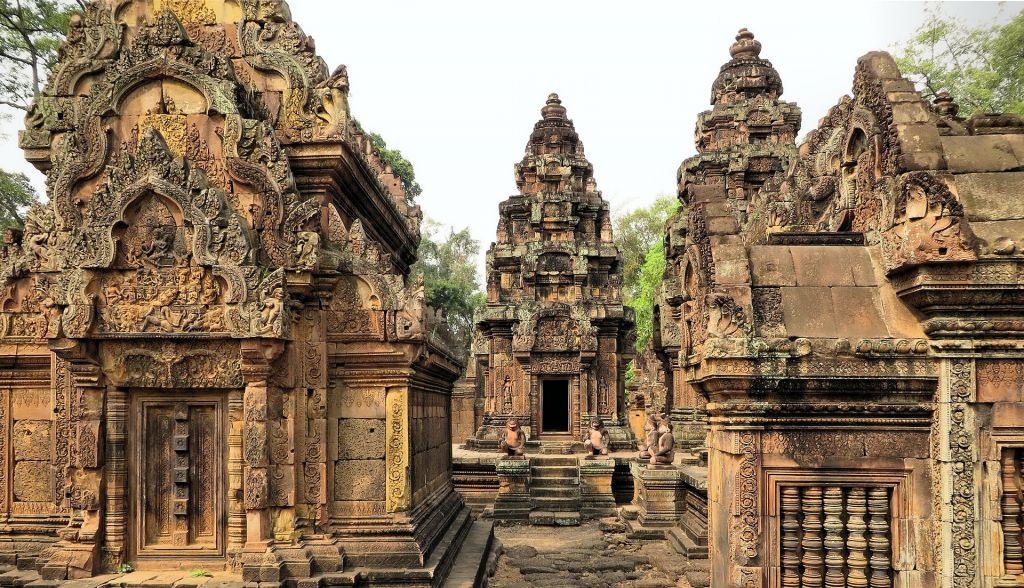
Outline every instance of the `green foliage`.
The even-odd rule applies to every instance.
[[[212,575],[208,571],[201,569],[194,569],[189,572],[189,576],[194,578],[205,577],[211,577]]]
[[[673,196],[660,196],[651,206],[637,209],[615,219],[614,232],[616,243],[623,257],[623,287],[624,297],[627,303],[634,299],[639,293],[639,277],[647,254],[654,244],[663,239],[665,222],[678,207],[678,201]]]
[[[0,104],[22,110],[27,110],[36,94],[40,92],[46,76],[57,60],[59,47],[66,34],[71,16],[84,10],[84,0],[0,0]]]
[[[477,278],[477,259],[480,253],[480,243],[472,238],[468,228],[456,232],[452,229],[446,239],[439,239],[440,224],[429,219],[424,223],[417,262],[413,265],[410,272],[413,279],[423,278],[427,302],[442,311],[461,351],[467,355],[473,336],[473,312],[484,304],[485,298]]]
[[[416,175],[413,165],[402,154],[400,150],[388,148],[384,139],[378,133],[371,133],[370,136],[373,146],[380,152],[382,158],[386,163],[390,164],[394,172],[399,178],[406,193],[407,199],[411,205],[422,192],[422,188],[416,180]]]
[[[635,309],[637,334],[636,345],[636,351],[642,351],[653,335],[654,302],[656,294],[662,281],[667,264],[663,240],[658,240],[648,251],[646,255],[638,277],[638,294],[629,305]]]
[[[10,172],[0,169],[0,230],[23,225],[22,212],[33,204],[39,201],[36,193],[25,174]]]
[[[653,334],[653,308],[655,294],[660,285],[666,265],[664,246],[665,222],[680,208],[677,199],[671,196],[661,196],[649,206],[635,210],[616,219],[614,231],[617,245],[623,257],[623,291],[625,302],[635,310],[637,335],[636,349],[641,352]],[[627,371],[627,382],[631,381],[631,373]]]
[[[127,574],[136,571],[132,564],[128,563],[122,563],[118,566],[117,571],[120,574]]]
[[[911,39],[897,47],[897,61],[903,74],[913,81],[927,98],[932,99],[940,91],[948,91],[960,107],[960,115],[967,117],[975,113],[992,112],[1008,112],[1024,114],[1024,10],[1004,25],[968,26],[962,21],[946,15],[939,5],[926,7],[926,18]]]
[[[635,361],[630,361],[627,367],[625,375],[625,383],[627,386],[632,384],[636,378],[636,374]],[[627,389],[627,395],[630,393]]]

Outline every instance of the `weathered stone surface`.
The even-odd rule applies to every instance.
[[[386,422],[382,419],[340,419],[338,430],[338,445],[339,457],[346,460],[384,459],[386,451],[385,430]]]
[[[51,466],[46,462],[27,461],[16,463],[13,470],[13,493],[15,501],[28,502],[44,502],[53,500],[53,487]]]
[[[1024,219],[1024,213],[1014,200],[1006,195],[1024,193],[1024,172],[1006,172],[1004,173],[977,173],[961,174],[954,177],[958,195],[963,204],[968,218],[973,221],[995,221]]]
[[[382,462],[375,460],[369,459],[365,460],[343,460],[336,463],[335,470],[335,498],[342,501],[351,500],[372,500],[381,498],[381,491],[385,486],[385,468]]]
[[[1004,136],[983,136],[979,137],[959,136],[949,136],[940,138],[945,155],[949,171],[956,173],[1000,172],[1011,171],[1024,165],[1018,158],[1008,137]]]
[[[42,461],[48,461],[52,456],[51,421],[32,421],[22,420],[14,424],[12,435],[15,461],[31,460]]]

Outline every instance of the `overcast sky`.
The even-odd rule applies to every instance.
[[[366,129],[377,132],[412,161],[424,190],[419,202],[427,216],[457,228],[468,226],[485,250],[495,237],[498,203],[515,192],[513,164],[521,159],[526,141],[549,92],[558,92],[584,143],[600,189],[616,213],[648,204],[660,194],[674,194],[676,169],[682,160],[694,153],[693,138],[697,114],[709,107],[711,85],[739,28],[748,27],[763,45],[762,56],[776,65],[785,86],[783,99],[797,102],[803,111],[803,133],[813,128],[842,95],[850,92],[857,57],[873,50],[888,50],[911,35],[923,19],[925,4],[913,2],[743,2],[546,1],[290,0],[294,18],[314,40],[331,69],[344,62],[351,78],[351,111]],[[945,11],[973,23],[1006,20],[1024,8],[1024,3],[944,3]],[[22,120],[17,115],[0,143],[1,166],[28,171],[14,138]]]

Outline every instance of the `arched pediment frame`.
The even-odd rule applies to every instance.
[[[186,159],[173,157],[158,130],[150,128],[145,130],[136,154],[130,155],[118,166],[109,170],[106,182],[95,191],[89,204],[84,230],[91,236],[83,241],[84,248],[76,265],[97,269],[109,268],[114,264],[116,253],[116,229],[130,224],[129,211],[141,198],[152,195],[170,204],[177,214],[176,224],[188,227],[191,232],[191,255],[196,264],[209,266],[222,265],[241,265],[248,259],[252,241],[245,223],[235,211],[230,210],[223,192],[210,184],[203,170],[190,167]],[[74,260],[75,252],[66,252]]]

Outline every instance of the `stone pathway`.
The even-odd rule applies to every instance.
[[[623,526],[616,521],[607,520],[586,523],[576,527],[533,527],[522,525],[495,527],[495,533],[504,545],[505,552],[499,560],[496,574],[489,583],[489,588],[517,588],[525,586],[560,588],[578,587],[599,588],[692,588],[683,576],[687,566],[685,558],[674,551],[666,541],[641,542],[626,540]]]
[[[134,572],[123,574],[98,576],[86,579],[63,581],[53,581],[41,580],[37,571],[10,570],[0,574],[0,587],[31,588],[46,588],[58,586],[65,588],[227,588],[243,588],[245,585],[239,576],[223,572],[217,572],[200,575],[198,570],[194,574],[189,571],[163,572]]]

